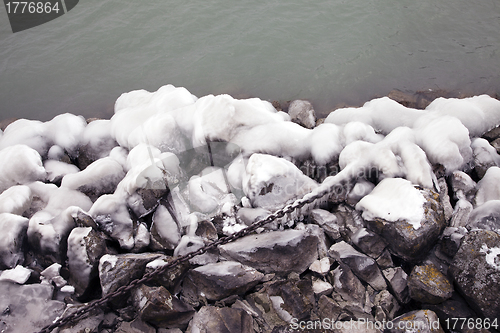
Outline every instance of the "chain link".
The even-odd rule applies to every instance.
[[[332,187],[331,182],[324,181],[316,190],[307,194],[301,198],[268,215],[267,217],[229,236],[222,237],[215,241],[210,243],[199,249],[174,259],[166,264],[155,269],[145,274],[140,278],[132,281],[127,285],[122,286],[113,292],[100,299],[95,300],[83,306],[73,313],[56,320],[50,325],[43,328],[37,333],[49,333],[56,328],[65,326],[67,324],[80,319],[86,314],[97,308],[104,306],[111,300],[119,296],[123,295],[142,284],[149,281],[154,277],[163,273],[169,269],[189,260],[198,255],[204,254],[209,250],[218,246],[226,244],[243,237],[273,221],[304,207],[332,192]]]

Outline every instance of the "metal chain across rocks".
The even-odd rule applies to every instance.
[[[319,199],[332,192],[333,188],[340,185],[331,176],[327,178],[319,187],[297,200],[270,214],[264,219],[254,223],[246,228],[228,236],[222,237],[216,241],[212,242],[197,250],[176,258],[165,265],[159,267],[145,274],[141,278],[133,280],[127,285],[121,286],[115,291],[102,298],[92,301],[88,303],[69,315],[56,319],[52,324],[45,327],[37,333],[48,333],[57,328],[79,320],[85,315],[93,310],[104,306],[111,300],[116,297],[123,295],[142,284],[148,282],[154,277],[163,273],[167,270],[191,259],[198,255],[200,255],[215,247],[229,243],[243,237],[273,221],[293,212]]]

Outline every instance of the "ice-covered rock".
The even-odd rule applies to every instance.
[[[282,158],[263,154],[253,154],[248,161],[243,187],[245,194],[250,200],[254,207],[259,207],[273,211],[298,198],[309,192],[317,186],[316,182],[306,176],[292,163]]]
[[[489,168],[486,172],[481,180],[477,184],[477,192],[475,198],[475,203],[476,207],[481,205],[491,200],[500,200],[500,168],[496,166]]]
[[[207,242],[200,236],[184,235],[177,246],[174,251],[174,256],[181,256],[197,250],[205,246]],[[210,250],[203,254],[198,255],[189,260],[189,263],[196,265],[204,265],[217,262],[219,258],[219,250],[216,248]]]
[[[211,301],[217,301],[232,295],[238,295],[243,294],[252,288],[263,279],[264,275],[256,270],[252,268],[233,261],[224,261],[216,263],[209,264],[195,268],[189,271],[184,279],[183,286],[183,294],[192,302],[198,302],[198,300],[204,298]]]
[[[158,287],[153,287],[142,285],[133,291],[132,297],[132,301],[141,319],[158,327],[163,328],[185,327],[189,322],[195,313],[194,309],[179,299],[162,286]]]
[[[239,239],[231,243],[220,246],[221,256],[229,260],[233,260],[249,266],[266,273],[276,273],[285,275],[294,272],[301,273],[307,269],[311,264],[318,257],[317,248],[318,241],[317,237],[310,235],[304,230],[287,230],[283,231],[273,231],[255,235],[249,235]]]
[[[474,164],[474,168],[479,178],[483,177],[488,169],[495,166],[500,166],[500,156],[497,152],[495,148],[490,145],[485,139],[480,138],[476,138],[472,140],[471,147],[473,151]]]
[[[57,288],[61,288],[67,285],[67,281],[60,275],[61,265],[62,264],[54,263],[48,267],[40,273],[42,283],[50,284],[54,284]]]
[[[24,263],[24,259],[23,244],[27,234],[26,234],[29,222],[27,218],[18,215],[7,213],[0,213],[0,229],[3,235],[0,239],[0,269],[9,268],[14,268],[16,265]]]
[[[230,332],[254,333],[252,316],[242,309],[236,309],[224,307],[225,308],[220,308],[212,306],[204,306],[195,314],[186,331],[188,333]]]
[[[490,230],[496,232],[500,235],[500,200],[491,200],[472,210],[468,218],[467,224],[464,226],[468,229],[479,229]]]
[[[67,252],[69,273],[70,273],[70,283],[74,286],[77,293],[80,296],[84,294],[89,286],[98,276],[98,266],[100,257],[109,251],[106,246],[105,238],[101,234],[89,227],[84,228],[78,227],[72,230],[68,238],[68,248]]]
[[[356,208],[363,211],[363,216],[369,227],[383,237],[387,242],[392,253],[406,260],[415,260],[424,255],[433,245],[446,225],[443,209],[438,196],[434,191],[427,189],[420,190],[414,187],[409,181],[397,178],[385,179],[377,185],[374,190],[357,204]]]
[[[449,270],[459,291],[475,311],[487,318],[496,318],[500,312],[500,266],[499,262],[500,250],[500,235],[491,231],[481,230],[469,232],[462,240],[460,248],[454,258]]]
[[[350,245],[344,241],[342,241],[331,246],[329,250],[329,256],[346,265],[362,280],[366,282],[376,290],[382,290],[386,288],[386,284],[383,276],[379,268],[374,259],[356,250]]]
[[[52,300],[53,292],[53,286],[46,284],[19,285],[11,282],[0,281],[0,293],[2,296],[0,299],[0,313],[2,313],[0,326],[4,332],[32,332],[40,330],[45,326],[52,324],[55,319],[61,316],[66,306],[64,302]]]
[[[452,296],[453,288],[449,280],[432,264],[428,264],[421,266],[415,266],[410,275],[408,281],[408,285],[411,298],[422,303],[436,304],[444,301]]]
[[[288,110],[288,113],[292,121],[300,125],[310,129],[316,126],[316,122],[314,108],[310,102],[305,100],[295,100],[290,103]]]
[[[13,145],[0,150],[0,193],[12,186],[16,185],[27,184],[38,180],[43,181],[46,177],[46,173],[40,156],[37,151],[25,145]]]
[[[0,213],[9,213],[18,215],[22,215],[31,205],[32,195],[31,189],[27,186],[23,185],[17,185],[9,188],[0,194]]]
[[[179,243],[181,239],[181,235],[178,224],[176,222],[173,218],[168,209],[163,205],[159,205],[154,213],[152,218],[151,233],[151,245],[153,249],[157,250],[174,249]]]

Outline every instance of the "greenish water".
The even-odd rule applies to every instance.
[[[360,104],[374,97],[384,95],[394,88],[409,91],[438,88],[469,93],[500,93],[500,0],[467,1],[461,0],[377,0],[253,1],[241,2],[226,0],[181,1],[81,0],[75,8],[58,19],[34,28],[13,34],[9,27],[6,11],[0,7],[0,118],[19,117],[46,120],[60,113],[69,112],[86,116],[111,116],[115,99],[122,93],[135,89],[155,90],[167,83],[185,87],[196,95],[228,93],[238,97],[259,97],[263,99],[284,101],[300,98],[311,100],[316,109],[324,114],[339,103]]]

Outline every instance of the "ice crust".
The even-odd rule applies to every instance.
[[[25,232],[30,244],[44,253],[56,253],[75,227],[74,216],[79,211],[88,212],[96,221],[97,226],[119,243],[123,250],[138,250],[147,246],[150,237],[148,226],[133,219],[130,205],[145,191],[169,190],[168,200],[175,209],[168,212],[162,205],[157,214],[167,216],[168,222],[157,223],[157,232],[175,246],[174,254],[182,254],[204,245],[204,240],[195,234],[197,222],[218,214],[231,215],[232,207],[240,204],[247,209],[261,209],[240,214],[250,221],[259,214],[274,210],[304,195],[311,196],[332,185],[352,183],[348,200],[367,218],[379,217],[389,221],[405,219],[417,229],[422,218],[424,198],[416,187],[436,188],[436,177],[431,166],[441,164],[448,175],[480,164],[489,169],[477,186],[476,207],[499,199],[500,156],[486,140],[479,138],[484,132],[500,125],[500,101],[485,95],[462,99],[437,99],[424,110],[407,108],[386,97],[375,99],[358,108],[345,108],[331,112],[323,124],[309,129],[292,122],[287,114],[278,111],[268,102],[257,98],[239,99],[226,95],[196,97],[185,88],[166,85],[154,92],[138,90],[123,94],[116,100],[114,116],[109,120],[95,120],[88,123],[80,116],[62,114],[47,122],[21,119],[10,124],[0,135],[0,212],[3,224],[8,224],[13,233]],[[316,166],[339,164],[339,175],[327,177],[322,186],[298,167],[306,161]],[[218,153],[229,156],[211,166],[207,147],[221,142],[230,143]],[[93,160],[82,170],[70,163],[81,157],[84,150]],[[222,232],[232,233],[246,226],[227,219]],[[80,191],[91,188],[97,193],[107,193],[91,199]],[[296,231],[289,231],[279,242],[293,241]],[[14,267],[20,259],[15,257],[8,259],[8,267]],[[70,257],[70,265],[76,265],[78,260]],[[247,244],[249,252],[256,244]],[[374,178],[368,173],[376,170]]]

